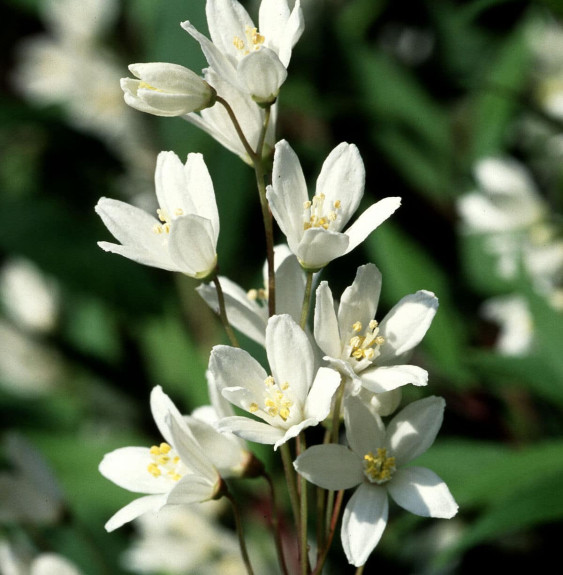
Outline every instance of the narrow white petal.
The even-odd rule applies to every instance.
[[[325,194],[325,202],[329,205],[333,205],[336,200],[341,202],[338,221],[338,230],[342,230],[358,207],[364,192],[365,178],[365,168],[357,147],[353,144],[343,143],[334,148],[324,162],[316,184],[316,195]]]
[[[388,510],[388,497],[385,489],[374,485],[369,485],[364,483],[359,486],[348,503],[343,514],[341,533],[342,544],[349,563],[357,567],[364,565],[379,541],[387,524]]]
[[[166,502],[166,495],[148,495],[134,500],[114,514],[105,525],[106,531],[110,532],[120,527],[124,524],[133,520],[145,513],[153,511],[154,512],[158,511]]]
[[[427,384],[428,380],[428,375],[427,371],[417,366],[409,365],[395,365],[391,366],[374,367],[364,370],[359,375],[363,387],[375,393],[380,393],[390,391],[407,384],[412,384],[418,386],[423,386]]]
[[[98,246],[102,249],[107,252],[116,254],[141,264],[166,270],[176,272],[180,271],[175,263],[171,259],[169,255],[167,245],[163,248],[162,253],[157,256],[135,246],[130,245],[126,246],[107,242],[98,242]]]
[[[179,411],[167,394],[164,393],[161,386],[155,386],[151,392],[150,401],[151,413],[158,429],[162,436],[168,444],[173,445],[173,439],[168,420],[168,416],[172,413],[175,417],[180,418],[182,417]]]
[[[346,254],[351,251],[367,238],[367,236],[392,215],[401,204],[401,198],[397,197],[389,197],[381,200],[364,211],[352,225],[345,232],[349,239],[349,244]]]
[[[281,386],[286,383],[290,386],[291,393],[303,406],[313,380],[314,372],[314,357],[311,345],[305,333],[288,314],[274,316],[269,320],[266,332],[266,348],[270,367],[276,383]]]
[[[304,21],[303,12],[300,4],[300,0],[296,0],[291,14],[284,27],[279,34],[279,43],[278,54],[282,63],[287,67],[291,59],[292,49],[302,35],[305,26]]]
[[[208,0],[206,7],[206,15],[211,39],[216,46],[225,54],[234,54],[236,50],[233,43],[235,36],[245,40],[246,27],[254,28],[254,24],[244,7],[237,0]]]
[[[321,228],[310,228],[304,232],[303,236],[294,253],[298,258],[302,266],[308,269],[319,270],[324,267],[333,260],[347,253],[349,239],[346,234],[335,232]]]
[[[163,493],[169,491],[170,487],[170,480],[164,476],[156,477],[150,474],[147,468],[152,461],[148,447],[124,447],[113,451],[105,455],[99,466],[99,470],[102,475],[119,486],[133,492],[139,493],[152,494]]]
[[[341,297],[338,313],[338,322],[340,326],[342,336],[349,333],[351,336],[352,327],[355,322],[360,321],[365,330],[368,326],[369,322],[375,318],[381,290],[382,280],[381,273],[374,264],[368,264],[359,267],[352,285],[345,289]]]
[[[411,403],[404,408],[392,419],[387,428],[387,437],[388,445],[396,459],[397,466],[402,465],[414,459],[426,451],[433,443],[442,423],[445,406],[445,400],[440,397],[432,396]]]
[[[379,416],[371,412],[368,408],[358,397],[351,396],[345,401],[344,408],[344,414],[346,430],[346,437],[351,449],[361,458],[368,453],[373,452],[378,448],[384,446],[385,438],[385,429]]]
[[[159,206],[171,219],[175,212],[178,208],[183,210],[187,213],[191,212],[189,204],[185,201],[185,197],[188,193],[184,171],[184,165],[176,154],[171,151],[163,151],[158,154],[155,171],[155,189]]]
[[[265,331],[267,323],[267,310],[254,301],[249,299],[247,293],[239,286],[227,278],[220,276],[219,278],[224,295],[226,311],[229,322],[232,326],[261,345],[265,346]],[[202,284],[195,289],[199,294],[214,311],[218,314],[218,305],[217,292],[215,286],[211,284]],[[276,295],[279,294],[279,282],[276,287]]]
[[[297,471],[310,482],[323,488],[335,491],[351,488],[363,482],[364,478],[362,461],[358,455],[343,445],[331,444],[329,445],[316,445],[309,448],[294,461],[294,466]]]
[[[285,434],[285,430],[274,427],[266,423],[260,422],[241,416],[226,417],[219,423],[219,431],[228,431],[248,441],[265,444],[274,444],[279,440],[283,438]]]
[[[261,2],[259,10],[259,30],[261,34],[265,36],[268,47],[277,51],[282,40],[281,34],[282,34],[290,16],[290,12],[287,0],[270,0],[265,2]]]
[[[458,506],[447,486],[436,473],[426,468],[420,467],[408,467],[396,471],[392,479],[387,485],[387,489],[390,495],[398,505],[410,512],[423,517],[448,518],[455,516],[458,510]]]
[[[323,281],[317,289],[314,317],[314,333],[316,342],[324,353],[334,358],[339,358],[341,354],[341,345],[340,334],[332,294],[327,282]]]
[[[218,235],[220,227],[219,222],[219,217],[213,183],[202,154],[196,153],[189,153],[184,169],[187,185],[188,195],[194,207],[194,213],[210,220],[212,224],[215,235]]]
[[[280,314],[289,314],[296,322],[300,321],[301,310],[305,289],[306,279],[305,274],[297,259],[290,251],[287,245],[284,244],[285,257],[275,270],[276,280],[276,311]],[[267,285],[267,278],[264,283]]]
[[[403,363],[408,357],[410,351],[420,343],[430,326],[438,308],[438,300],[433,293],[425,290],[421,290],[403,298],[395,305],[381,322],[380,327],[380,333],[385,339],[385,343],[380,347],[381,354],[377,360],[379,365],[383,365],[391,363]]]
[[[204,278],[214,271],[217,260],[216,248],[217,244],[217,237],[211,221],[203,217],[194,214],[190,214],[178,218],[173,222],[169,241],[169,249],[170,257],[182,272],[192,277],[199,278]]]
[[[327,367],[320,367],[316,375],[306,400],[304,412],[307,418],[313,418],[319,423],[325,420],[329,415],[334,394],[340,385],[341,381],[341,375],[336,371]]]

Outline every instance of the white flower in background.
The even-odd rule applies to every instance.
[[[525,298],[518,295],[511,295],[492,298],[484,302],[481,308],[481,313],[483,317],[499,325],[499,332],[495,346],[501,354],[513,356],[525,355],[532,349],[534,334],[533,318]]]
[[[42,274],[41,270],[30,261],[22,258],[14,258],[6,262],[0,271],[0,299],[5,312],[16,324],[29,331],[34,332],[46,333],[53,330],[57,322],[58,317],[59,297],[58,287],[54,281]]]
[[[549,207],[537,190],[527,170],[513,159],[483,158],[476,164],[475,173],[479,189],[463,196],[458,200],[458,209],[466,232],[486,236],[485,246],[497,259],[497,272],[501,278],[509,280],[517,277],[522,267],[529,276],[538,292],[549,297],[563,282],[563,242],[559,238],[556,226],[549,221],[550,213]]]
[[[54,523],[61,518],[64,508],[64,502],[63,495],[55,477],[40,453],[21,435],[14,433],[9,433],[3,439],[4,457],[13,469],[5,469],[0,472],[0,523],[15,523],[39,525]]]
[[[221,501],[210,501],[200,505],[166,507],[155,514],[145,514],[135,521],[138,533],[131,548],[126,551],[122,563],[125,568],[136,573],[166,573],[170,575],[183,575],[187,573],[196,573],[200,575],[212,575],[221,574],[244,575],[246,570],[240,558],[240,552],[236,536],[230,531],[219,525],[218,517],[224,508]]]
[[[155,177],[156,194],[160,207],[157,211],[160,221],[138,208],[123,202],[102,197],[96,207],[96,211],[111,232],[122,245],[99,241],[99,246],[106,251],[116,253],[143,264],[172,271],[177,271],[199,279],[207,277],[215,269],[217,257],[216,248],[219,231],[219,219],[212,181],[201,154],[189,154],[185,166],[173,152],[161,152],[158,156]]]
[[[317,271],[334,259],[348,253],[358,245],[400,206],[400,197],[388,197],[369,207],[346,231],[342,231],[358,207],[364,194],[365,171],[363,162],[356,146],[352,144],[342,143],[333,150],[324,162],[316,184],[316,193],[310,201],[302,168],[295,153],[286,141],[282,140],[275,145],[272,185],[268,187],[267,196],[273,214],[279,226],[286,237],[290,248],[305,269]]]
[[[106,531],[111,531],[147,512],[156,512],[166,505],[195,503],[210,500],[217,496],[220,490],[221,480],[219,473],[201,447],[178,410],[158,385],[151,393],[151,410],[157,426],[165,441],[150,448],[144,447],[127,447],[118,449],[105,455],[99,467],[101,474],[121,487],[136,493],[148,494],[133,501],[117,512],[105,525]]]
[[[246,291],[238,285],[224,276],[219,277],[224,294],[227,316],[231,325],[259,344],[265,345],[265,332],[269,317],[268,310],[268,279],[267,262],[263,268],[263,288]],[[304,273],[296,258],[285,244],[274,247],[274,261],[276,280],[276,313],[281,314],[289,314],[296,322],[300,320],[306,281]],[[218,311],[218,304],[216,288],[213,284],[202,284],[195,289],[212,309]]]
[[[169,117],[180,116],[212,106],[215,102],[216,92],[211,86],[191,70],[180,65],[169,63],[144,63],[129,65],[129,69],[137,79],[127,78],[122,78],[120,84],[123,91],[125,102],[135,109],[155,115]]]
[[[301,35],[304,28],[303,17],[299,0],[295,4],[294,8],[290,11],[287,0],[262,0],[259,12],[259,27],[257,28],[243,6],[235,0],[207,0],[206,11],[210,40],[202,34],[188,21],[182,23],[182,27],[199,42],[202,50],[210,66],[218,75],[241,91],[248,93],[258,104],[273,104],[281,87],[287,76],[287,70],[293,47]],[[218,87],[213,84],[221,97],[225,97]]]
[[[341,534],[342,542],[348,561],[355,566],[363,565],[379,541],[387,523],[388,511],[388,496],[406,510],[423,517],[450,518],[457,514],[458,507],[445,483],[432,471],[426,468],[405,466],[428,449],[433,443],[442,423],[445,401],[433,396],[411,403],[392,419],[386,429],[379,417],[373,414],[358,398],[350,397],[345,404],[346,435],[349,447],[335,444],[313,446],[300,455],[294,463],[296,470],[309,481],[323,488],[336,491],[358,486],[343,512]]]
[[[14,547],[4,540],[0,540],[0,572],[4,575],[81,575],[81,571],[76,568],[71,562],[62,556],[54,553],[43,553],[32,559],[28,558],[29,553],[24,552],[18,553]]]
[[[429,374],[422,368],[405,363],[413,350],[420,342],[429,328],[438,308],[438,300],[433,293],[422,290],[401,299],[379,324],[375,319],[381,287],[381,274],[373,263],[359,267],[353,284],[344,290],[337,312],[328,282],[322,282],[317,290],[314,320],[314,334],[318,345],[326,355],[324,359],[352,382],[352,392],[357,394],[361,386],[372,392],[378,393],[387,392],[407,384],[426,385]]]
[[[275,449],[307,428],[318,424],[328,416],[333,396],[340,383],[340,374],[328,368],[320,368],[315,374],[315,356],[306,334],[289,315],[277,315],[270,318],[266,331],[266,348],[271,375],[267,374],[261,365],[244,350],[227,346],[214,346],[209,363],[209,371],[224,397],[235,405],[263,420],[259,421],[242,416],[226,417],[220,422],[220,430],[231,432],[247,440],[267,444],[273,444]]]

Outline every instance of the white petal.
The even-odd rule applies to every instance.
[[[458,510],[458,506],[445,483],[432,471],[426,468],[418,467],[410,467],[397,470],[392,479],[387,485],[387,491],[398,505],[410,512],[423,517],[448,518],[455,516]]]
[[[208,0],[206,7],[206,15],[211,39],[216,46],[225,54],[235,54],[236,49],[233,42],[235,35],[244,40],[247,27],[254,28],[253,22],[244,7],[237,0]]]
[[[276,53],[264,47],[259,50],[252,52],[241,60],[238,66],[237,71],[241,82],[246,88],[253,100],[260,104],[273,103],[276,99],[282,85],[285,81],[287,77],[287,70],[280,61]]]
[[[438,308],[438,300],[433,293],[425,290],[421,290],[403,298],[393,307],[380,324],[380,333],[385,339],[385,343],[380,347],[381,354],[377,361],[379,365],[402,363],[407,359],[409,353],[423,338],[430,326]]]
[[[357,567],[364,565],[379,541],[387,524],[388,510],[388,497],[385,489],[374,485],[369,485],[364,483],[359,486],[348,503],[343,514],[341,533],[343,547],[349,563]]]
[[[219,216],[216,201],[213,183],[202,154],[196,153],[189,153],[184,169],[187,191],[186,195],[191,204],[187,206],[187,212],[194,213],[210,220],[216,237],[218,236],[220,227],[219,222]]]
[[[335,491],[350,488],[362,483],[364,478],[362,461],[357,454],[342,445],[330,444],[328,445],[316,445],[309,448],[294,461],[294,466],[297,471],[310,482],[323,488]]]
[[[387,428],[387,439],[388,445],[396,459],[397,466],[405,464],[425,452],[433,443],[442,423],[445,404],[443,398],[432,396],[411,403],[404,408],[392,419]]]
[[[341,375],[335,370],[325,367],[320,367],[316,375],[306,400],[304,412],[307,418],[313,418],[319,423],[325,420],[329,415],[334,394],[340,385],[341,381]]]
[[[176,209],[180,208],[184,210],[188,213],[187,206],[184,198],[187,194],[186,183],[184,172],[184,165],[176,154],[170,151],[163,151],[158,154],[155,171],[155,189],[159,207],[164,210],[169,217],[173,216]]]
[[[272,185],[268,187],[267,198],[274,217],[288,241],[290,247],[294,253],[297,246],[303,234],[303,218],[304,204],[308,199],[307,185],[298,157],[286,141],[282,140],[276,144],[275,148],[272,179]]]
[[[375,318],[380,295],[382,282],[381,273],[374,264],[369,264],[358,267],[354,282],[342,293],[338,314],[338,321],[340,328],[342,338],[351,333],[353,324],[360,320],[364,329],[366,329],[370,321]]]
[[[314,333],[316,342],[324,353],[334,358],[339,358],[341,354],[341,347],[340,334],[332,294],[327,282],[323,281],[317,289],[314,317]]]
[[[150,401],[151,413],[158,429],[165,441],[171,445],[173,445],[173,439],[168,420],[169,414],[173,413],[176,417],[181,418],[182,416],[168,395],[164,393],[161,386],[155,386],[151,392]]]
[[[162,506],[166,504],[166,495],[148,495],[134,500],[114,514],[105,525],[106,531],[110,532],[120,527],[124,524],[133,520],[145,513],[153,511],[154,512],[158,511]]]
[[[324,267],[333,260],[347,253],[349,239],[346,234],[335,232],[321,228],[310,228],[304,232],[303,236],[294,253],[298,258],[302,266],[307,269],[317,271]]]
[[[226,417],[219,423],[219,431],[228,431],[248,441],[265,444],[274,444],[279,440],[283,438],[285,434],[285,430],[274,427],[266,423],[260,422],[241,416]]]
[[[224,295],[226,311],[229,322],[232,326],[264,347],[265,343],[265,331],[267,323],[267,310],[255,302],[249,299],[247,293],[239,286],[227,278],[220,276],[219,279]],[[215,286],[211,284],[202,284],[195,289],[199,294],[214,311],[218,314],[218,305],[217,292]],[[276,286],[276,299],[279,292],[279,282]]]
[[[277,29],[277,39],[276,43],[280,60],[287,68],[290,61],[293,47],[301,36],[304,30],[304,22],[303,13],[300,4],[300,0],[296,0],[292,11],[284,26]],[[286,0],[277,0],[277,4],[282,4]],[[262,2],[261,7],[268,4],[268,2]]]
[[[352,225],[345,232],[349,239],[349,244],[346,254],[351,251],[367,238],[367,236],[392,215],[401,204],[401,198],[397,197],[389,197],[381,200],[364,211]]]
[[[305,333],[288,314],[274,316],[269,320],[266,332],[266,347],[268,359],[272,374],[277,384],[281,386],[288,382],[292,394],[303,406],[313,380],[314,372],[314,355],[308,339]]]
[[[102,249],[116,253],[143,264],[176,271],[177,267],[169,257],[167,247],[167,238],[153,232],[154,225],[158,223],[156,219],[140,209],[123,202],[106,198],[101,198],[96,206],[96,211],[115,238],[123,244],[123,247],[105,242],[98,243]]]
[[[327,205],[333,205],[336,200],[341,202],[338,221],[338,231],[343,229],[358,207],[364,192],[365,178],[365,168],[357,147],[352,144],[342,143],[334,148],[324,162],[316,184],[316,195],[324,194]]]
[[[164,493],[170,490],[170,481],[166,476],[155,477],[149,473],[147,469],[152,460],[148,448],[144,447],[124,447],[113,451],[105,455],[99,466],[99,470],[102,475],[116,484],[132,492],[150,494]]]
[[[248,353],[242,349],[219,345],[213,348],[210,356],[209,369],[219,390],[222,390],[228,387],[239,387],[248,389],[252,394],[262,394],[264,391],[264,382],[268,375],[258,362]]]
[[[192,277],[199,278],[204,278],[210,275],[215,268],[217,260],[216,248],[217,238],[211,221],[203,217],[194,214],[191,214],[174,219],[170,233],[169,248],[170,257],[182,272]]]
[[[217,474],[217,483],[210,482],[206,477],[198,475],[184,475],[176,484],[167,497],[166,504],[186,504],[197,503],[209,500],[215,495],[217,489],[219,477]]]
[[[54,553],[43,553],[33,561],[30,570],[29,575],[81,575],[81,572],[69,561],[65,558]],[[9,573],[5,571],[5,575],[9,575]]]
[[[385,440],[385,430],[380,417],[369,410],[358,397],[351,396],[345,401],[344,408],[344,414],[346,430],[346,437],[351,449],[360,457],[374,451],[379,447],[383,447]]]
[[[276,311],[280,314],[289,314],[295,321],[299,322],[305,289],[306,279],[305,274],[297,259],[290,251],[286,244],[283,246],[287,252],[282,262],[277,266],[275,271],[276,279]],[[264,284],[267,285],[267,279]]]
[[[392,366],[386,366],[369,368],[361,372],[359,375],[363,387],[375,393],[380,393],[390,391],[407,384],[412,384],[418,386],[426,385],[428,381],[428,375],[427,371],[417,366],[409,365],[396,365]]]

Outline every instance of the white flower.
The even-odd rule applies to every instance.
[[[137,79],[121,78],[121,87],[124,93],[125,102],[135,109],[155,115],[169,117],[180,116],[209,107],[214,105],[216,93],[214,89],[194,72],[180,65],[168,63],[129,64],[129,69]]]
[[[289,315],[277,315],[270,318],[266,331],[266,348],[271,375],[267,374],[260,364],[244,350],[227,346],[215,346],[212,351],[209,364],[209,370],[223,396],[235,405],[261,418],[263,422],[241,416],[227,417],[220,422],[220,430],[233,432],[243,438],[254,442],[274,445],[274,449],[297,435],[305,428],[316,425],[325,419],[329,414],[332,396],[340,384],[340,375],[330,368],[320,368],[316,374],[314,368],[315,360],[313,351],[306,335]]]
[[[350,397],[346,403],[345,415],[347,440],[350,448],[335,444],[313,446],[300,455],[294,463],[296,470],[309,481],[325,489],[340,490],[358,486],[348,503],[343,514],[341,533],[342,542],[348,561],[355,566],[363,566],[377,544],[387,524],[388,508],[388,495],[400,506],[416,515],[439,518],[452,518],[457,512],[458,507],[445,483],[431,470],[421,467],[404,467],[412,460],[424,453],[433,443],[442,422],[445,403],[442,398],[430,397],[411,403],[392,419],[386,430],[380,418],[372,414],[358,398]]]
[[[122,245],[99,241],[99,246],[106,251],[116,253],[143,264],[168,270],[181,272],[192,277],[201,279],[211,274],[215,268],[217,259],[216,248],[219,231],[219,219],[212,181],[201,154],[189,154],[185,166],[173,152],[161,152],[158,156],[155,177],[156,194],[161,208],[157,211],[160,222],[141,209],[120,201],[103,198],[97,203],[96,210],[108,228]]]
[[[405,384],[426,385],[428,378],[427,371],[417,366],[405,364],[411,352],[422,339],[430,326],[438,307],[438,301],[433,293],[422,290],[401,299],[379,324],[375,319],[381,287],[381,274],[374,264],[359,266],[354,283],[343,292],[337,312],[335,308],[331,291],[326,282],[322,282],[317,290],[314,323],[314,333],[317,343],[326,355],[324,359],[353,382],[352,392],[357,394],[361,386],[372,392],[379,393],[390,391]]]
[[[400,197],[388,197],[369,207],[346,231],[342,231],[358,207],[364,193],[365,173],[364,166],[358,150],[353,144],[341,143],[329,155],[325,161],[317,181],[315,195],[309,200],[305,178],[297,156],[286,141],[282,140],[276,144],[275,150],[272,182],[267,191],[267,196],[273,215],[287,239],[289,246],[304,268],[317,271],[334,259],[348,253],[358,245],[400,206]]]
[[[287,69],[293,47],[303,32],[304,24],[299,0],[295,4],[294,8],[290,11],[287,0],[263,0],[259,8],[259,31],[242,5],[235,0],[207,0],[206,13],[211,41],[201,33],[188,21],[182,23],[182,27],[199,42],[203,52],[211,68],[222,78],[242,91],[248,93],[258,104],[270,104],[274,102],[281,86],[287,77]],[[213,84],[221,96],[225,97],[218,87]]]
[[[111,531],[147,512],[156,511],[169,504],[185,504],[205,501],[215,497],[219,494],[221,480],[220,475],[195,438],[178,410],[158,385],[151,393],[151,410],[157,426],[165,441],[150,448],[144,447],[127,447],[118,449],[105,455],[99,467],[101,473],[119,486],[134,492],[149,494],[133,501],[117,512],[105,525],[107,531]]]
[[[20,553],[6,541],[0,539],[0,572],[4,575],[82,575],[76,566],[64,557],[54,553],[42,553],[38,555],[33,559],[29,559],[25,551]]]
[[[254,289],[247,292],[238,285],[227,278],[220,276],[221,286],[224,294],[227,316],[231,325],[261,345],[265,345],[265,333],[268,320],[268,272],[266,263],[263,268],[264,288]],[[274,247],[274,259],[276,282],[276,313],[281,314],[288,314],[296,321],[300,320],[301,310],[305,289],[306,278],[303,271],[296,258],[289,250],[285,244]],[[212,309],[217,310],[218,306],[216,287],[212,284],[202,284],[195,289]]]

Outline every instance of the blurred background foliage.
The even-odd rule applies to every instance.
[[[422,459],[445,480],[462,508],[449,523],[396,514],[365,571],[386,565],[394,573],[473,573],[478,566],[502,562],[503,569],[529,568],[558,559],[563,517],[563,370],[562,273],[557,258],[547,261],[548,288],[524,265],[522,252],[516,251],[516,273],[499,273],[497,255],[487,234],[469,233],[460,213],[460,198],[479,187],[475,166],[485,157],[513,158],[530,173],[542,205],[548,240],[560,250],[563,174],[563,96],[563,5],[556,0],[420,0],[416,2],[377,0],[303,0],[307,30],[296,47],[280,100],[278,139],[286,138],[298,153],[312,184],[327,153],[342,140],[357,143],[367,168],[366,203],[390,195],[402,195],[403,207],[357,251],[331,265],[324,273],[336,293],[351,283],[357,266],[372,260],[384,273],[380,316],[402,297],[419,289],[433,290],[441,300],[439,314],[413,361],[429,369],[429,388],[404,391],[406,400],[433,393],[447,399],[445,424],[436,444]],[[128,572],[121,559],[133,533],[130,526],[108,536],[102,524],[132,496],[101,477],[96,468],[104,453],[121,445],[149,445],[157,435],[146,401],[153,386],[160,384],[186,412],[207,402],[205,370],[211,345],[226,341],[219,323],[194,291],[197,282],[103,253],[95,243],[110,236],[92,209],[101,195],[152,206],[152,177],[157,151],[203,152],[214,182],[221,216],[220,271],[248,289],[261,286],[263,232],[250,169],[206,135],[181,120],[143,116],[123,105],[117,81],[131,62],[168,61],[199,70],[205,65],[198,46],[178,25],[186,18],[205,31],[204,0],[122,0],[107,21],[83,21],[86,30],[64,40],[42,0],[5,0],[0,6],[0,155],[0,268],[2,275],[2,315],[0,321],[0,422],[4,446],[0,462],[0,533],[37,551],[54,550],[70,558],[87,574]],[[44,497],[54,505],[45,516],[26,507],[21,461],[28,449],[40,453],[60,487]],[[529,344],[508,352],[499,342],[507,325],[482,312],[489,298],[516,294],[526,306],[524,322],[509,312],[517,338],[529,334]],[[70,75],[63,82],[53,53],[25,75],[30,46],[39,36],[61,46]],[[32,83],[45,73],[48,98]],[[261,350],[245,339],[246,347],[258,355]],[[104,60],[115,68],[100,69]],[[258,450],[268,460],[269,449]]]

